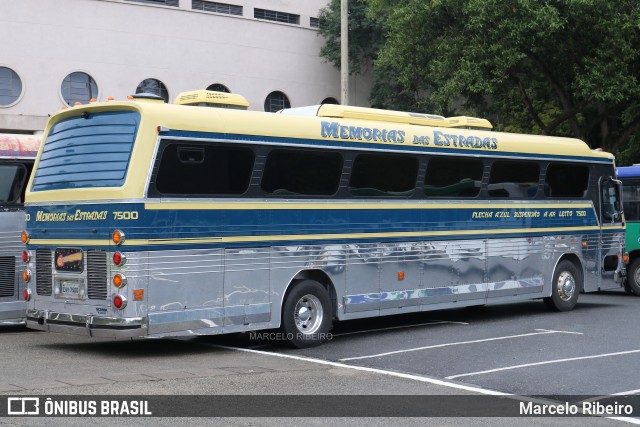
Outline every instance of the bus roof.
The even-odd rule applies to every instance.
[[[619,167],[616,169],[616,173],[618,178],[639,178],[640,176],[640,165],[632,165],[634,166]]]
[[[223,141],[233,143],[271,144],[313,147],[329,147],[337,149],[378,150],[448,155],[487,156],[506,159],[551,159],[570,162],[589,161],[613,165],[614,156],[608,153],[592,150],[581,140],[568,138],[506,133],[458,127],[452,127],[448,119],[438,116],[414,117],[404,112],[389,112],[387,116],[394,120],[377,120],[384,116],[383,109],[375,119],[364,111],[351,108],[348,119],[331,115],[348,108],[328,104],[298,109],[284,110],[280,114],[223,108],[205,108],[132,99],[125,101],[107,101],[69,107],[52,115],[45,130],[45,139],[58,122],[74,119],[79,130],[110,121],[108,114],[92,120],[95,115],[105,113],[134,113],[129,118],[135,122],[134,143],[131,148],[129,164],[133,166],[127,173],[123,186],[78,189],[74,191],[67,189],[53,190],[57,200],[128,198],[144,198],[147,177],[155,151],[158,136],[169,138],[184,138],[206,141]],[[31,192],[31,183],[26,193],[31,202],[49,201],[48,191]],[[408,117],[423,123],[442,124],[438,126],[417,125],[401,122]],[[87,119],[85,126],[78,121]]]
[[[42,141],[40,136],[19,134],[0,134],[0,158],[35,158]]]

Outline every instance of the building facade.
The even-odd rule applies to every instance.
[[[106,100],[110,97],[121,100],[137,92],[154,92],[172,102],[180,92],[197,89],[223,90],[244,95],[250,103],[249,110],[272,111],[288,106],[292,107],[340,101],[340,72],[318,56],[324,41],[318,32],[318,12],[329,0],[225,0],[221,2],[196,0],[0,0],[0,133],[36,133],[44,129],[49,114],[76,102],[87,103],[89,99]],[[367,106],[368,78],[359,76],[350,80],[350,100],[353,105]]]

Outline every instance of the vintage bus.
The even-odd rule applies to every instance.
[[[26,311],[26,303],[23,297],[24,283],[20,278],[21,272],[25,269],[24,246],[21,242],[21,232],[25,226],[24,199],[26,186],[41,142],[40,137],[32,135],[10,134],[0,134],[0,323],[11,323],[24,322]]]
[[[640,296],[640,165],[617,167],[617,176],[623,185],[623,207],[626,224],[626,243],[625,247],[629,257],[629,263],[627,279],[625,283],[625,290],[630,293]]]
[[[317,345],[325,339],[334,321],[540,298],[557,311],[573,309],[580,293],[622,287],[624,230],[613,155],[592,150],[580,140],[492,132],[487,121],[334,105],[285,109],[278,114],[162,103],[149,98],[97,103],[69,108],[51,117],[27,192],[27,225],[24,235],[29,261],[23,275],[27,285],[27,326],[38,330],[106,337],[149,337],[216,334],[280,328],[292,345],[299,347]]]

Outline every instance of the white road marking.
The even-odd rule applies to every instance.
[[[351,365],[319,359],[305,357],[293,355],[270,352],[260,350],[232,347],[215,344],[209,344],[210,346],[225,349],[258,354],[284,358],[320,364],[335,367],[374,373],[423,382],[437,385],[441,385],[454,388],[478,393],[486,395],[503,396],[513,396],[511,394],[473,386],[469,386],[421,376],[372,368]]]
[[[433,321],[433,322],[417,324],[409,325],[405,325],[390,327],[385,328],[371,329],[360,331],[349,332],[337,334],[333,334],[333,337],[336,337],[350,335],[360,334],[390,330],[408,328],[424,326],[436,325],[443,324],[453,324],[466,325],[470,324],[465,322],[447,321]]]
[[[524,368],[534,366],[536,366],[568,362],[579,360],[593,359],[607,357],[623,355],[629,354],[640,353],[640,349],[634,350],[610,353],[586,356],[581,356],[573,358],[558,359],[533,363],[509,366],[487,370],[448,376],[447,379],[451,379],[463,377],[472,376],[496,372]]]
[[[572,332],[551,330],[539,329],[535,329],[537,332],[507,336],[496,337],[490,338],[466,341],[449,343],[440,344],[407,349],[387,352],[370,355],[339,359],[341,362],[355,360],[379,357],[403,353],[443,347],[458,345],[477,343],[500,340],[524,337],[539,335],[559,333],[578,334],[583,334],[578,332]]]
[[[232,347],[214,344],[208,344],[209,346],[219,348],[230,350],[257,354],[275,357],[285,358],[324,365],[340,368],[373,373],[422,382],[473,392],[484,395],[501,396],[510,397],[519,400],[531,400],[536,401],[539,399],[532,399],[525,396],[519,396],[494,390],[473,386],[469,386],[417,375],[413,375],[367,367],[350,365],[346,364],[313,358],[264,351],[251,349]],[[601,417],[604,418],[640,425],[640,420],[628,417]]]

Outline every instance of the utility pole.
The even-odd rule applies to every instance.
[[[341,0],[341,105],[349,105],[349,70],[348,47],[348,0]]]

